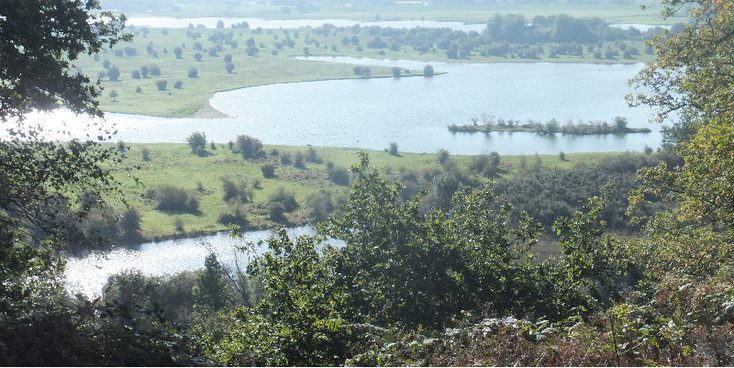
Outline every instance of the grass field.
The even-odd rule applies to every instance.
[[[126,166],[130,168],[140,165],[140,170],[134,169],[121,170],[117,175],[126,185],[123,191],[130,204],[141,212],[143,221],[142,225],[143,235],[147,238],[157,238],[184,235],[173,226],[177,218],[183,221],[185,233],[202,232],[208,233],[227,230],[227,225],[216,223],[220,214],[230,211],[232,204],[223,200],[222,177],[228,177],[235,182],[244,182],[252,193],[252,202],[241,205],[252,228],[268,228],[276,224],[268,219],[267,204],[268,198],[280,188],[293,193],[301,208],[287,216],[289,224],[304,224],[310,222],[306,203],[309,196],[322,190],[327,190],[335,195],[346,194],[350,186],[338,186],[327,179],[327,162],[332,162],[335,167],[348,168],[359,160],[358,149],[321,147],[265,146],[264,151],[270,153],[274,149],[278,151],[278,156],[269,155],[255,161],[243,159],[241,155],[232,153],[226,145],[218,145],[215,151],[206,146],[211,155],[204,157],[195,156],[187,144],[132,144],[127,152]],[[404,170],[422,171],[441,168],[437,160],[437,154],[400,153],[395,156],[383,151],[369,151],[371,165],[392,177]],[[170,184],[197,192],[200,199],[200,211],[197,215],[155,210],[156,202],[145,198],[146,191]],[[595,162],[614,153],[580,153],[566,155],[563,162],[558,155],[538,155],[545,168],[568,168],[581,164]],[[292,158],[299,152],[305,155],[311,147],[323,162],[319,163],[307,162],[304,169],[282,164],[279,157],[288,153]],[[521,156],[501,156],[501,167],[505,176],[514,175],[520,168]],[[276,178],[265,179],[260,168],[267,163],[274,164]],[[451,156],[458,168],[467,167],[472,156]],[[141,152],[144,146],[150,150],[149,161],[143,160]],[[526,156],[525,159],[530,166],[535,162],[536,156]],[[136,185],[128,174],[140,179],[143,185]],[[259,189],[255,189],[253,184],[259,181]]]
[[[670,24],[671,20],[665,21],[659,17],[661,8],[658,2],[646,1],[646,9],[642,11],[639,0],[636,4],[514,4],[503,3],[480,5],[396,5],[323,4],[318,10],[301,13],[294,6],[286,7],[290,10],[284,12],[284,7],[259,4],[198,4],[194,3],[180,4],[175,12],[167,8],[152,10],[134,10],[122,9],[127,15],[142,16],[163,16],[180,18],[191,17],[249,17],[265,19],[349,19],[362,21],[387,20],[416,20],[457,21],[469,23],[484,23],[495,14],[522,14],[528,20],[538,15],[545,16],[562,13],[577,17],[598,17],[613,23],[664,24]]]
[[[363,77],[353,74],[354,65],[298,59],[294,56],[303,56],[306,48],[312,56],[350,56],[371,58],[450,62],[444,51],[420,53],[405,45],[398,51],[364,48],[360,52],[355,44],[342,45],[342,38],[353,35],[347,30],[330,32],[328,36],[318,35],[308,28],[301,29],[296,39],[294,29],[289,32],[296,45],[276,47],[285,39],[284,30],[265,31],[254,35],[251,30],[226,28],[218,31],[231,32],[238,47],[207,40],[218,29],[194,28],[194,32],[202,34],[197,40],[187,36],[188,29],[132,29],[136,36],[132,42],[119,44],[112,50],[107,50],[95,57],[87,55],[74,64],[83,73],[94,79],[100,77],[104,90],[100,99],[103,111],[169,117],[190,116],[207,105],[207,101],[216,92],[257,85]],[[472,56],[457,62],[522,62],[635,63],[651,60],[653,56],[642,54],[632,59],[598,60],[586,49],[583,56],[561,55],[554,59],[548,58],[549,46],[539,59],[530,59]],[[132,74],[144,67],[159,67],[162,74],[142,76],[137,80]],[[372,77],[393,77],[390,68],[370,66]],[[248,56],[246,43],[252,39],[260,51],[254,56]],[[111,80],[107,72],[116,67],[120,74],[116,81]],[[235,66],[231,73],[225,69],[227,55],[231,55],[231,63]],[[641,42],[627,42],[627,46],[645,50]],[[160,91],[156,84],[160,81],[167,81],[166,87]],[[177,46],[183,50],[180,58],[173,54]],[[208,52],[218,46],[222,48],[213,55]],[[126,48],[135,50],[134,55],[123,52]],[[411,75],[422,76],[422,71],[411,71]],[[366,43],[369,35],[363,34],[362,43]],[[194,68],[197,77],[188,77]],[[196,53],[201,55],[200,62],[195,59]],[[175,83],[181,81],[180,88],[175,88]],[[202,50],[194,50],[198,43]]]

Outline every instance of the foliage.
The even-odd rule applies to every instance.
[[[195,131],[191,133],[187,136],[186,141],[192,151],[192,153],[196,153],[198,149],[205,150],[206,142],[206,136],[204,132]]]
[[[205,268],[199,271],[195,275],[194,284],[192,289],[192,293],[194,300],[193,308],[195,313],[202,316],[209,316],[221,310],[231,304],[232,300],[231,291],[224,278],[223,269],[215,254],[210,254],[205,261]]]
[[[679,111],[688,107],[695,108],[707,117],[713,117],[723,113],[731,114],[734,100],[726,88],[719,87],[729,84],[734,73],[732,60],[734,54],[729,46],[734,28],[734,4],[724,1],[691,1],[693,5],[690,9],[691,25],[685,26],[678,33],[666,32],[656,36],[646,44],[656,50],[658,56],[654,62],[643,70],[629,82],[638,87],[643,87],[651,92],[627,96],[628,102],[632,105],[647,105],[657,108],[657,121],[662,121],[672,112]],[[687,2],[680,0],[665,0],[663,17],[671,17]]]
[[[231,150],[235,153],[240,153],[244,159],[254,159],[264,154],[261,141],[259,139],[252,137],[248,135],[238,135]]]
[[[28,110],[50,110],[61,105],[77,113],[87,113],[98,116],[103,115],[96,100],[101,90],[99,84],[90,84],[89,78],[75,72],[71,65],[82,53],[95,54],[106,46],[111,47],[118,42],[131,39],[131,35],[122,33],[125,18],[116,16],[107,11],[99,12],[100,8],[98,2],[67,1],[35,1],[7,0],[0,5],[0,26],[3,30],[3,36],[0,42],[0,80],[4,81],[0,89],[0,120],[4,121],[11,118],[22,118]]]
[[[169,211],[174,212],[195,214],[199,213],[199,199],[193,191],[170,185],[165,185],[159,187],[154,190],[150,190],[146,191],[146,196],[157,201],[156,209],[163,211]]]

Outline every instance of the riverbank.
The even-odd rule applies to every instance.
[[[349,19],[361,21],[390,20],[402,21],[414,20],[451,21],[470,23],[484,23],[496,14],[522,14],[527,19],[532,19],[536,16],[547,16],[557,14],[566,14],[576,17],[598,17],[612,23],[665,24],[659,15],[662,8],[658,3],[648,3],[643,11],[637,3],[621,4],[584,4],[580,3],[566,4],[554,3],[550,4],[488,3],[477,5],[447,5],[418,3],[385,5],[348,3],[344,4],[332,3],[309,9],[297,9],[293,6],[285,6],[250,3],[232,4],[218,6],[192,1],[184,4],[178,2],[174,8],[163,3],[148,2],[149,10],[138,7],[134,9],[119,8],[114,10],[122,12],[129,16],[147,16],[181,18],[196,17],[247,17],[265,19]]]
[[[130,27],[135,36],[133,42],[117,44],[113,50],[80,58],[77,64],[79,71],[92,77],[98,76],[104,89],[100,99],[100,106],[103,111],[164,117],[188,117],[205,108],[209,98],[216,92],[261,85],[343,79],[366,78],[355,74],[353,65],[295,58],[307,55],[325,57],[347,56],[366,59],[365,66],[370,68],[370,77],[393,77],[393,67],[404,68],[405,60],[412,60],[427,64],[438,62],[457,63],[565,63],[634,64],[652,60],[653,55],[647,53],[641,41],[609,43],[578,49],[572,54],[555,53],[550,44],[529,49],[527,45],[499,56],[492,56],[479,50],[455,56],[440,48],[431,48],[421,51],[404,44],[388,44],[389,38],[385,37],[384,45],[373,47],[376,37],[365,28],[355,33],[349,28],[305,28],[286,30],[254,30],[247,28],[227,28],[219,29],[194,27],[184,29],[163,29]],[[368,59],[392,60],[389,66],[370,65]],[[412,75],[421,74],[419,70],[410,70]]]
[[[213,150],[208,142],[203,158],[193,154],[187,144],[124,144],[130,147],[126,152],[125,167],[119,168],[118,180],[125,182],[122,193],[141,216],[141,236],[147,240],[163,240],[211,234],[229,230],[227,219],[237,218],[238,212],[244,220],[242,230],[258,230],[272,228],[277,225],[299,226],[313,223],[314,219],[328,214],[344,200],[351,184],[347,169],[357,162],[359,150],[345,148],[265,145],[262,150],[266,155],[254,160],[244,160],[240,154],[233,153],[226,144],[216,144]],[[435,153],[427,154],[397,152],[394,156],[385,151],[368,151],[372,165],[396,181],[408,175],[421,176],[434,175],[444,170],[447,158],[452,167],[462,168],[470,165],[474,157]],[[517,173],[525,163],[541,160],[545,168],[569,168],[581,164],[590,164],[616,153],[574,153],[565,155],[563,160],[557,155],[515,156],[501,156],[501,175],[508,177]],[[192,212],[156,209],[160,199],[154,193],[168,184],[180,188],[198,201],[198,210]],[[280,191],[292,196],[296,205],[274,220],[270,205],[284,196]],[[236,187],[241,192],[230,199],[225,199],[227,185]],[[274,175],[265,177],[262,168],[272,164]],[[136,185],[128,174],[139,179],[142,185]]]

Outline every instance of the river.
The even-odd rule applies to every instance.
[[[646,145],[656,149],[661,144],[660,125],[648,123],[650,110],[628,108],[623,96],[634,91],[625,83],[642,68],[643,64],[572,64],[550,63],[460,64],[430,62],[434,69],[448,73],[430,78],[421,77],[356,79],[268,85],[217,93],[211,100],[212,106],[230,115],[232,119],[173,119],[121,114],[107,114],[118,130],[117,138],[131,143],[183,142],[192,131],[204,131],[208,139],[222,143],[234,139],[237,134],[249,134],[262,140],[264,144],[346,147],[382,150],[395,141],[403,152],[432,153],[444,148],[453,154],[479,154],[495,151],[503,155],[515,154],[593,152],[642,151]],[[627,117],[630,127],[650,127],[654,133],[643,134],[582,136],[495,132],[484,134],[449,133],[447,126],[453,124],[470,124],[472,118],[483,114],[502,119],[547,121],[554,118],[561,122],[611,121],[615,116]],[[370,65],[398,66],[411,70],[411,74],[421,74],[425,62],[346,58],[312,58],[308,59]]]
[[[213,251],[220,262],[227,267],[234,268],[238,264],[243,270],[253,255],[263,253],[267,250],[266,246],[253,248],[248,251],[239,251],[237,247],[243,247],[249,242],[267,239],[273,233],[268,230],[244,232],[242,238],[233,239],[226,233],[198,238],[172,240],[142,244],[134,249],[117,247],[107,252],[96,252],[81,258],[68,258],[65,274],[68,289],[72,294],[81,293],[89,297],[100,294],[109,276],[125,271],[138,270],[147,275],[158,276],[186,271],[194,271],[204,267],[205,258]],[[313,235],[315,232],[313,228],[306,226],[287,229],[291,238],[300,235]],[[328,243],[338,246],[343,246],[344,242],[333,240]]]

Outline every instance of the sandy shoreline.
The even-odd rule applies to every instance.
[[[191,116],[192,118],[209,119],[230,118],[234,117],[214,108],[210,103],[208,99],[205,106],[197,111]]]

